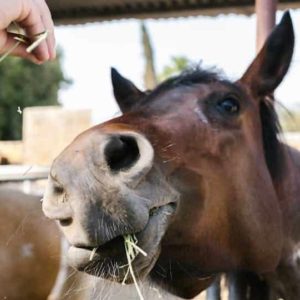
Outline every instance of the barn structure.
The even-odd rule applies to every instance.
[[[255,13],[257,14],[257,50],[260,48],[266,37],[272,29],[275,23],[275,14],[277,9],[300,8],[300,0],[236,0],[83,0],[46,0],[49,6],[56,25],[77,24],[81,24],[89,22],[114,20],[118,19],[135,18],[141,19],[152,18],[160,18],[181,17],[205,15],[214,16],[221,14],[227,14],[231,13],[249,15]],[[24,174],[28,172],[21,169],[19,176],[15,171],[12,179],[17,180],[21,176],[23,181],[29,178],[24,178]],[[13,180],[9,177],[12,174],[5,170],[2,180],[7,181]],[[41,178],[46,177],[48,170],[42,172]],[[36,172],[33,179],[38,179]],[[15,143],[12,148],[16,148]],[[1,171],[0,173],[0,182],[1,180]]]
[[[230,13],[250,15],[256,12],[257,16],[257,49],[259,49],[268,34],[275,24],[275,13],[277,8],[281,9],[300,8],[300,0],[203,0],[108,0],[75,0],[71,1],[65,0],[46,0],[49,6],[56,24],[80,24],[95,21],[103,21],[128,18],[136,18],[140,19],[151,18],[163,18],[174,17],[195,16],[204,15],[215,16],[219,14],[226,14]]]

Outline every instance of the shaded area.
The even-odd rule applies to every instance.
[[[113,0],[109,1],[99,0],[88,0],[84,1],[78,0],[71,1],[65,0],[49,0],[47,1],[57,24],[84,23],[90,21],[95,21],[128,18],[152,18],[199,15],[214,15],[230,13],[244,14],[248,15],[254,12],[254,0],[142,0]],[[285,8],[289,7],[293,8],[300,7],[300,0],[279,0],[279,8]]]

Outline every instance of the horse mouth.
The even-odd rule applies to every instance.
[[[123,282],[127,272],[128,264],[125,248],[125,241],[124,236],[119,236],[97,247],[77,245],[71,245],[68,252],[68,262],[74,268],[92,275],[118,282]],[[138,253],[132,264],[134,270],[140,279],[144,278],[152,269],[160,253],[160,244],[169,223],[176,210],[176,203],[172,202],[162,206],[154,207],[149,211],[149,219],[147,224],[143,230],[131,235],[134,235],[137,240],[137,246],[143,250],[148,256],[144,256],[142,253]],[[129,275],[125,283],[132,283],[132,279]]]

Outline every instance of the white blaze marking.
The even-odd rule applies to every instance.
[[[206,117],[202,111],[199,107],[196,107],[194,110],[194,111],[202,122],[206,124],[208,124],[208,121]]]

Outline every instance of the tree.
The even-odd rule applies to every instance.
[[[160,75],[159,76],[159,80],[162,81],[170,77],[178,74],[187,68],[191,65],[191,61],[187,58],[184,56],[173,56],[170,63],[164,67]]]
[[[31,106],[37,106],[58,105],[58,91],[61,86],[70,84],[70,80],[66,79],[62,71],[60,62],[63,55],[59,54],[57,60],[41,65],[36,65],[24,59],[9,57],[4,60],[0,65],[0,140],[17,140],[22,138],[22,109]]]
[[[148,89],[152,89],[157,85],[157,81],[155,69],[154,64],[154,53],[149,33],[148,32],[147,28],[144,22],[141,22],[141,27],[142,43],[145,62],[144,83],[145,88]]]
[[[141,22],[140,29],[141,27],[141,34],[142,38],[141,38],[144,57],[145,62],[144,79],[144,85],[147,90],[151,90],[156,86],[158,82],[161,82],[170,77],[178,74],[189,67],[193,63],[189,59],[184,56],[175,56],[171,57],[171,62],[163,68],[162,72],[158,76],[156,75],[155,66],[154,52],[150,36],[147,28],[144,22]]]

